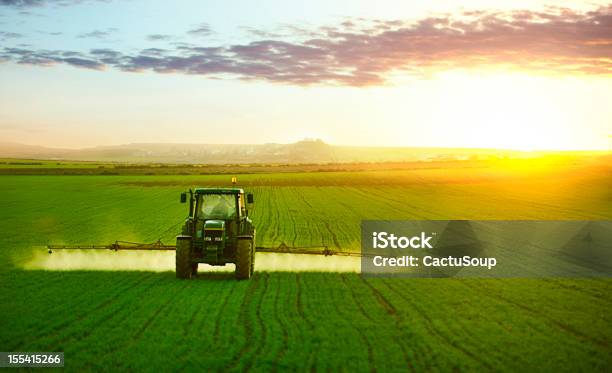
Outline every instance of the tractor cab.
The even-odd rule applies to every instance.
[[[227,245],[229,237],[236,237],[239,233],[240,221],[246,219],[246,209],[244,201],[244,190],[236,188],[221,189],[197,188],[195,192],[194,218],[196,230],[196,237],[198,241],[203,240],[203,252],[206,262],[213,264],[218,263],[223,266],[225,263],[219,261],[219,254],[226,253],[228,257],[233,255],[231,248],[233,245]],[[219,249],[220,245],[225,247]]]
[[[237,195],[227,193],[221,194],[200,193],[197,202],[197,215],[200,220],[218,219],[225,220],[233,220],[244,211],[241,205],[242,198],[240,198],[241,194],[235,194]]]
[[[248,215],[248,209],[247,204],[253,204],[253,194],[246,194],[242,188],[197,188],[181,194],[181,202],[187,202],[187,193],[189,193],[189,215],[186,221],[181,235],[177,237],[177,277],[179,273],[179,242],[185,246],[189,243],[191,274],[197,273],[197,263],[204,263],[212,265],[224,265],[228,263],[236,263],[237,277],[248,278],[253,267],[255,230],[252,222]],[[247,274],[242,262],[248,261],[243,258],[246,254],[239,252],[248,246],[250,254],[247,266],[251,268]],[[240,267],[242,274],[238,274]],[[182,277],[191,277],[187,276],[183,274]]]

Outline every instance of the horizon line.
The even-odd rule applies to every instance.
[[[565,148],[550,149],[552,148],[528,149],[512,148],[480,147],[458,146],[438,146],[434,145],[430,146],[392,145],[387,146],[381,145],[370,145],[338,144],[330,143],[318,138],[311,139],[307,138],[301,140],[290,142],[236,143],[199,143],[177,142],[134,142],[76,147],[67,147],[48,145],[21,143],[23,142],[5,141],[0,142],[0,149],[5,145],[36,147],[45,148],[51,150],[78,151],[98,149],[102,148],[132,146],[145,145],[168,145],[211,146],[254,146],[277,145],[293,145],[306,142],[320,142],[326,145],[335,147],[356,148],[387,149],[433,149],[466,150],[502,151],[528,153],[543,152],[610,152],[610,147],[594,148],[575,148],[569,149]],[[608,136],[612,138],[612,134]]]

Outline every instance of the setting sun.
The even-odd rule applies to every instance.
[[[446,88],[445,109],[440,111],[438,118],[450,127],[461,124],[462,131],[453,131],[456,141],[471,147],[483,147],[522,150],[567,150],[574,149],[576,145],[576,135],[570,125],[571,121],[560,108],[568,109],[562,98],[555,97],[554,88],[561,84],[553,78],[536,77],[520,73],[482,75],[468,74],[449,74],[440,79]],[[565,82],[569,86],[573,82]]]

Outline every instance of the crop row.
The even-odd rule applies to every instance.
[[[221,370],[266,369],[432,370],[517,368],[531,364],[550,369],[574,367],[603,369],[611,340],[606,328],[612,321],[607,311],[611,305],[609,282],[566,280],[547,281],[523,280],[489,281],[461,280],[368,280],[353,274],[292,273],[259,273],[249,282],[235,282],[226,274],[207,274],[194,281],[176,281],[171,273],[68,272],[61,273],[37,272],[20,272],[4,279],[8,285],[20,285],[21,289],[11,288],[0,295],[0,315],[14,315],[4,319],[0,345],[11,350],[63,350],[69,358],[67,364],[71,369],[98,368],[147,369],[153,366],[170,366],[177,369],[203,367]],[[32,298],[22,297],[22,291],[38,295]],[[575,288],[583,286],[595,293],[585,293]],[[566,303],[566,308],[558,307],[559,302]]]

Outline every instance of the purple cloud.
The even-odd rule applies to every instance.
[[[67,6],[71,5],[78,4],[86,0],[0,0],[0,6],[4,6],[18,8],[41,7],[47,5],[52,5]],[[106,2],[111,0],[97,0],[95,1]]]
[[[563,8],[550,9],[545,12],[522,11],[506,12],[465,12],[457,16],[442,15],[424,18],[415,22],[355,19],[345,20],[340,25],[323,27],[304,34],[302,29],[291,38],[259,33],[261,39],[246,43],[211,47],[199,47],[187,44],[176,45],[168,50],[151,48],[128,54],[110,50],[93,50],[77,57],[83,61],[69,61],[57,51],[32,51],[6,48],[0,54],[0,58],[16,62],[45,65],[64,63],[91,69],[110,67],[132,72],[147,71],[201,75],[212,77],[234,76],[240,79],[266,81],[297,85],[335,85],[364,86],[385,84],[389,73],[428,74],[451,69],[498,66],[551,73],[574,74],[612,74],[612,5],[587,12],[578,12]],[[203,33],[210,32],[208,27]]]

